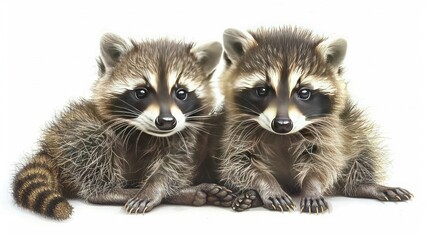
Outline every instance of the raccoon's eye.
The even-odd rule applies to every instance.
[[[260,87],[256,88],[256,94],[260,97],[266,97],[268,95],[269,91],[267,87]]]
[[[308,89],[300,89],[298,92],[298,96],[300,99],[305,101],[306,100],[310,99],[311,95],[311,91]]]
[[[141,89],[136,89],[135,91],[135,95],[138,99],[142,99],[146,97],[148,94],[148,90],[145,88],[139,88]]]
[[[184,89],[178,89],[176,92],[176,97],[181,100],[186,100],[187,96],[188,96],[188,92]]]

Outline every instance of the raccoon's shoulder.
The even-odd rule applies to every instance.
[[[339,116],[345,128],[348,132],[360,135],[371,132],[374,127],[372,122],[365,111],[357,106],[358,105],[349,98],[346,102],[344,108]]]
[[[71,102],[60,115],[60,118],[63,118],[68,119],[72,121],[88,121],[86,120],[93,121],[101,121],[101,119],[99,113],[97,112],[95,103],[92,101],[84,99],[78,99],[78,100]]]
[[[86,141],[97,142],[96,137],[103,138],[108,135],[113,136],[114,134],[96,111],[95,104],[88,100],[80,99],[72,102],[51,121],[43,132],[40,143],[47,152],[53,156],[59,155],[59,150],[68,146],[72,146],[77,143]]]
[[[69,103],[60,113],[56,115],[54,119],[49,125],[45,133],[50,134],[58,132],[59,133],[69,131],[78,131],[83,126],[89,126],[103,125],[103,121],[97,111],[94,102],[84,99],[79,99]]]

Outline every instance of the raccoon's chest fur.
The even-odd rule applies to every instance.
[[[155,137],[139,131],[137,132],[124,134],[125,137],[129,134],[127,139],[120,139],[125,142],[120,150],[120,155],[124,162],[121,167],[123,176],[125,178],[127,187],[140,187],[143,181],[150,175],[149,169],[155,165],[159,164],[163,161],[168,161],[168,157],[175,157],[180,158],[184,153],[182,146],[184,145],[182,141],[175,136],[164,138]],[[188,147],[193,144],[187,143]]]
[[[257,148],[257,154],[260,154],[260,158],[264,163],[270,170],[273,175],[284,189],[290,192],[298,192],[298,184],[295,177],[297,174],[293,167],[296,159],[295,155],[297,146],[296,144],[297,138],[291,135],[281,136],[272,134],[268,134],[259,144]]]

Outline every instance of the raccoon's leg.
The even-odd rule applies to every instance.
[[[111,205],[124,205],[129,199],[133,197],[138,193],[139,189],[131,189],[115,188],[107,192],[91,196],[88,197],[87,201],[94,204]]]
[[[226,207],[230,207],[233,199],[234,199],[234,195],[231,190],[219,185],[211,183],[203,183],[196,186],[192,186],[183,188],[178,191],[178,193],[168,197],[164,200],[166,203],[184,205],[200,206],[205,205],[212,205]]]
[[[262,206],[267,209],[271,210],[280,211],[292,211],[295,207],[293,201],[289,195],[282,189],[280,185],[277,181],[274,176],[267,172],[256,171],[252,171],[247,174],[252,174],[253,182],[250,186],[250,189],[254,189],[259,196],[259,198],[255,198],[256,202],[250,205],[253,206],[258,206],[262,201]],[[249,198],[254,194],[248,190],[247,190],[243,192],[245,199],[246,197],[246,193],[250,193]],[[241,210],[241,208],[234,208],[233,204],[233,209],[237,211]],[[238,198],[235,203],[236,207],[238,201],[243,198]],[[258,174],[255,173],[258,172]]]
[[[381,201],[405,201],[411,199],[413,195],[408,190],[397,187],[389,187],[377,184],[378,176],[376,160],[376,156],[372,156],[369,150],[365,152],[361,153],[359,157],[350,160],[351,165],[348,169],[346,179],[342,190],[345,196],[363,198],[370,198],[377,199]]]
[[[312,213],[322,213],[329,209],[328,205],[323,196],[322,183],[317,178],[310,175],[307,175],[303,182],[302,187],[302,195],[300,204],[301,212]]]
[[[147,174],[149,176],[142,185],[143,187],[139,190],[137,194],[127,201],[124,207],[127,213],[145,213],[150,211],[155,207],[159,205],[164,198],[175,194],[182,188],[188,185],[192,170],[187,168],[188,164],[180,164],[181,161],[191,162],[188,154],[173,154],[157,160],[156,159],[152,169],[148,169]]]
[[[146,182],[143,186],[143,188],[139,189],[136,195],[131,198],[125,203],[124,207],[127,213],[145,213],[151,211],[152,209],[160,204],[164,197],[166,197],[171,188],[169,180],[168,175],[164,174],[153,174]]]
[[[242,208],[237,208],[237,204],[239,200],[245,201],[247,190],[252,189],[258,193],[263,207],[271,210],[282,211],[291,211],[296,207],[292,199],[282,188],[274,176],[269,171],[267,166],[263,165],[263,163],[257,159],[250,153],[244,153],[240,156],[234,156],[234,168],[228,167],[223,168],[223,175],[228,177],[227,180],[228,184],[243,191],[245,197],[240,197],[234,202],[233,209],[237,211],[243,210],[249,204],[244,204]],[[258,199],[254,204],[250,204],[250,207],[260,205],[260,201]],[[250,191],[249,200],[251,195],[256,195]],[[229,159],[224,160],[228,161]]]
[[[275,178],[269,173],[265,173],[255,178],[255,188],[261,199],[264,207],[270,210],[281,211],[281,212],[286,211],[293,211],[296,206],[291,198],[281,187]]]
[[[300,145],[305,148],[299,149],[303,152],[296,159],[293,166],[295,173],[299,173],[296,176],[301,189],[301,195],[300,208],[301,212],[310,213],[322,213],[329,210],[329,205],[323,196],[328,190],[332,190],[333,186],[338,184],[338,179],[344,166],[344,157],[343,153],[339,147],[341,142],[336,142],[341,138],[322,134],[316,138],[314,142]]]
[[[371,151],[369,150],[361,152],[359,156],[350,160],[350,165],[347,172],[347,176],[342,189],[345,196],[377,199],[381,201],[405,201],[411,199],[413,196],[408,190],[397,187],[389,187],[378,184],[378,175],[380,170],[376,170],[380,167],[377,162],[381,161],[377,159],[377,154],[374,154],[376,150],[374,149]]]
[[[166,178],[164,183],[161,177],[156,177],[156,181],[150,181],[146,183],[144,188],[143,188],[133,197],[126,202],[125,208],[128,213],[143,213],[148,212],[158,205],[163,201],[167,203],[185,205],[200,206],[206,204],[227,207],[231,206],[234,196],[230,190],[216,184],[211,184],[205,183],[195,186],[186,187],[176,191],[175,193],[166,197],[167,193],[165,193],[169,187]]]

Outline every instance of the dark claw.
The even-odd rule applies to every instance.
[[[412,194],[407,191],[407,190],[399,188],[397,188],[396,191],[397,195],[402,199],[400,200],[407,200],[411,199],[412,195]]]
[[[294,210],[294,203],[288,199],[292,199],[289,196],[285,195],[284,196],[274,197],[269,197],[267,202],[263,206],[269,209],[283,212],[284,211],[290,211]]]
[[[329,209],[328,206],[328,205],[322,196],[318,196],[320,197],[303,197],[300,204],[301,206],[301,212],[308,213],[314,213],[318,214],[319,213],[323,213],[327,210]]]
[[[380,197],[376,197],[380,200],[383,201],[403,201],[410,200],[413,196],[410,192],[404,189],[400,188],[394,188],[386,187],[382,186],[379,190]]]
[[[147,204],[141,204],[146,202],[145,201],[141,199],[137,198],[131,198],[125,205],[125,209],[127,213],[131,214],[139,212],[139,211],[142,205],[143,206]]]

